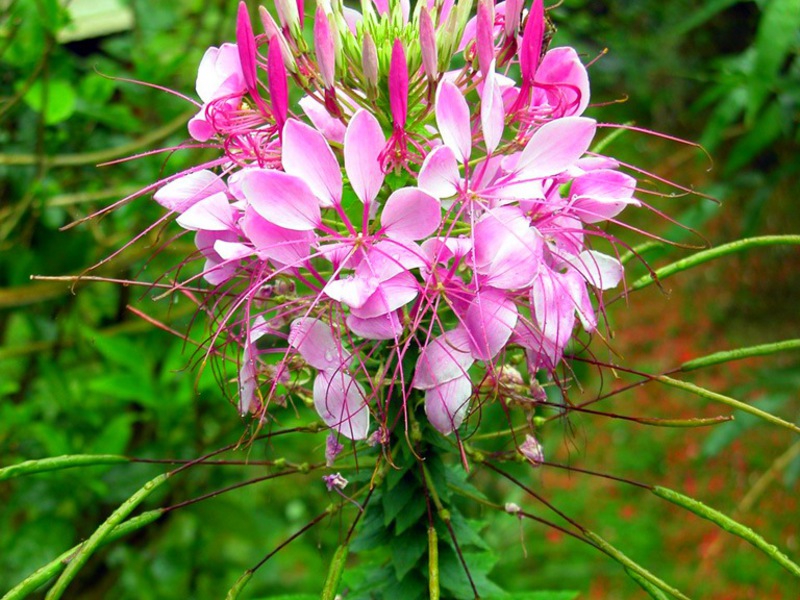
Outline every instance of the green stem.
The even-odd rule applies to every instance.
[[[630,291],[639,290],[679,272],[695,267],[706,262],[755,247],[774,245],[800,245],[800,235],[774,235],[749,238],[740,240],[699,252],[693,255],[665,266],[656,270],[654,274],[646,275],[633,282],[629,288]]]
[[[732,407],[754,415],[765,420],[790,430],[796,433],[800,433],[800,427],[786,421],[769,413],[732,398],[706,389],[688,382],[673,379],[667,376],[658,376],[653,379],[673,387],[689,391],[700,396]]]
[[[75,577],[94,552],[117,526],[144,500],[156,489],[169,478],[170,473],[164,473],[149,481],[116,509],[108,519],[96,529],[94,533],[81,545],[79,550],[71,560],[64,571],[46,595],[45,600],[58,600]]]
[[[129,458],[118,455],[66,455],[36,460],[30,460],[0,469],[0,481],[37,473],[80,467],[125,463],[130,462]]]
[[[686,509],[703,518],[711,521],[723,529],[745,540],[763,552],[795,576],[800,578],[800,567],[792,561],[775,546],[768,543],[751,529],[735,521],[726,515],[709,507],[701,502],[670,489],[659,486],[654,486],[651,491],[656,495]]]
[[[78,544],[65,552],[30,575],[3,596],[0,600],[20,600],[26,597],[50,579],[62,571],[80,549],[82,544]],[[161,509],[156,509],[141,514],[118,525],[102,540],[101,545],[105,545],[117,540],[128,534],[143,528],[161,517],[165,512]]]
[[[697,358],[683,363],[680,367],[680,371],[689,371],[705,367],[756,356],[762,356],[776,353],[787,350],[793,350],[800,349],[800,339],[789,340],[735,349],[735,350],[717,352],[706,356]]]

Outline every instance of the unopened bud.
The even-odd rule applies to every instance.
[[[522,455],[535,467],[540,466],[544,460],[543,448],[536,438],[528,434],[524,442],[520,445],[519,450]]]
[[[326,475],[322,477],[322,478],[325,483],[328,491],[333,491],[334,488],[342,490],[347,486],[348,480],[344,478],[339,472],[331,475]]]
[[[524,5],[524,0],[507,0],[505,6],[505,11],[504,30],[507,38],[514,38],[517,34],[519,29],[522,9]]]
[[[520,506],[513,502],[509,502],[504,505],[504,511],[510,514],[518,515],[522,510]]]
[[[438,52],[436,42],[436,37],[432,20],[429,11],[424,6],[420,13],[420,45],[422,61],[424,69],[429,79],[433,81],[438,77]]]
[[[268,41],[276,38],[278,42],[285,69],[291,73],[296,73],[297,69],[296,63],[294,56],[284,35],[272,16],[264,6],[259,6],[259,12],[260,18]]]
[[[378,85],[379,70],[377,50],[375,43],[368,31],[364,31],[362,46],[362,68],[364,76],[368,89],[372,90],[376,90]]]
[[[476,47],[480,72],[485,75],[488,71],[494,56],[494,8],[491,0],[480,0],[477,12],[476,37]]]
[[[323,8],[318,6],[315,16],[314,30],[315,50],[321,78],[326,89],[332,89],[335,81],[335,63],[336,51],[331,24]]]

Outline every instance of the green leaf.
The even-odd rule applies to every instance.
[[[371,502],[370,507],[360,525],[356,536],[350,544],[350,550],[353,552],[359,552],[376,548],[388,543],[392,539],[389,530],[385,527],[383,519],[383,511],[379,509],[375,509]]]
[[[41,79],[36,81],[23,96],[25,101],[35,112],[44,113],[44,122],[48,125],[56,124],[69,118],[74,112],[77,99],[76,93],[73,87],[68,81],[50,78],[45,86]]]
[[[420,520],[426,512],[426,505],[423,498],[420,499],[423,500],[410,503],[403,512],[400,512],[395,520],[395,531],[396,535],[400,535]]]
[[[755,44],[756,56],[749,89],[750,95],[746,120],[753,122],[765,99],[771,91],[786,56],[791,52],[800,24],[800,10],[798,10],[797,0],[769,0],[765,8],[757,30]]]
[[[424,504],[425,500],[417,481],[410,475],[403,478],[399,485],[396,485],[392,491],[383,494],[384,524],[387,526],[404,510],[413,497],[416,502],[421,502]]]
[[[124,413],[116,416],[106,425],[102,432],[94,441],[91,446],[92,451],[98,453],[121,454],[126,450],[132,434],[132,425],[137,421],[137,417],[133,414]]]
[[[408,530],[401,535],[396,537],[391,544],[391,550],[392,562],[398,581],[402,581],[409,571],[417,564],[424,554],[428,544],[427,532],[423,531],[419,528],[413,528]]]
[[[451,592],[452,597],[472,600],[475,597],[461,562],[456,554],[449,546],[440,545],[440,580],[441,586]],[[491,552],[480,552],[476,553],[464,552],[463,556],[469,570],[471,578],[481,597],[488,596],[496,597],[504,594],[503,590],[488,578],[488,574],[500,558]]]

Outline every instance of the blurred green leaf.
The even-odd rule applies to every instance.
[[[77,95],[74,88],[68,81],[50,78],[45,86],[41,79],[33,83],[24,96],[25,102],[35,111],[44,113],[44,122],[49,125],[58,123],[71,117],[75,109],[77,99]]]

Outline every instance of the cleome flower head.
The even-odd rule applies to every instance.
[[[197,90],[202,106],[188,125],[191,137],[219,149],[219,159],[172,177],[154,196],[195,239],[218,327],[213,337],[239,348],[239,411],[261,418],[280,418],[272,408],[288,395],[309,400],[332,433],[327,449],[331,462],[340,449],[336,438],[380,440],[420,402],[431,425],[445,435],[459,431],[490,382],[503,381],[503,364],[516,355],[527,367],[519,380],[553,377],[576,334],[597,330],[600,292],[619,285],[624,275],[613,238],[601,227],[630,205],[637,206],[636,183],[614,160],[590,152],[598,124],[583,114],[589,103],[588,75],[573,48],[545,48],[547,23],[541,0],[526,9],[521,2],[422,0],[411,11],[407,0],[365,0],[359,13],[337,0],[318,0],[316,6],[284,0],[258,10],[263,30],[255,33],[246,4],[239,5],[236,42],[208,49],[198,69]],[[530,438],[526,455],[537,461],[536,441]]]

